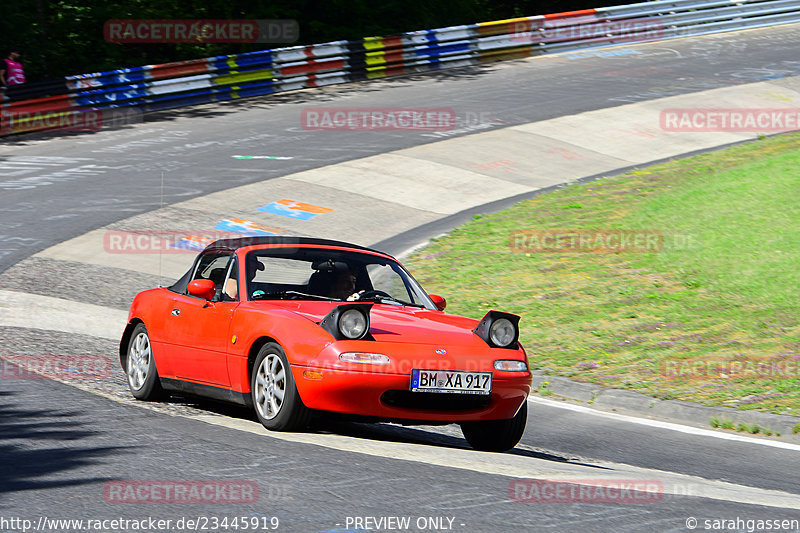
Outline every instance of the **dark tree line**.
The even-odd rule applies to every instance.
[[[241,44],[184,43],[162,44],[122,44],[106,42],[103,35],[103,22],[113,19],[295,19],[299,23],[300,37],[296,44],[307,44],[397,33],[524,16],[620,4],[625,2],[586,0],[262,0],[185,0],[180,2],[160,0],[127,0],[117,3],[94,0],[0,0],[0,43],[4,57],[9,47],[21,48],[27,77],[33,81],[75,74],[273,48],[291,45],[263,43]]]

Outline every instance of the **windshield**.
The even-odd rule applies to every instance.
[[[408,305],[436,309],[429,297],[414,279],[395,261],[366,253],[310,248],[276,248],[253,251],[247,254],[245,263],[248,299],[254,300],[277,299],[296,299],[350,301],[370,301],[398,305]]]

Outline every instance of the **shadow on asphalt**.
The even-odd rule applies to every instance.
[[[35,490],[58,487],[78,486],[106,481],[113,478],[95,477],[70,477],[70,473],[92,464],[100,463],[104,457],[119,453],[122,447],[87,447],[65,446],[64,442],[77,441],[99,435],[100,431],[87,429],[89,421],[84,422],[67,419],[86,414],[54,408],[46,410],[26,408],[24,398],[19,392],[0,390],[0,480],[0,493],[27,490]]]
[[[305,432],[316,434],[330,434],[379,441],[413,444],[456,449],[471,449],[464,438],[445,434],[427,429],[428,426],[405,426],[382,422],[368,423],[351,420],[344,416],[333,413],[317,413],[313,425]],[[258,422],[253,410],[200,398],[193,398],[177,396],[171,396],[168,402],[177,405],[183,405],[229,417]],[[609,471],[609,468],[576,460],[564,455],[558,455],[538,450],[528,449],[519,446],[507,453],[519,456],[554,462],[571,464]]]

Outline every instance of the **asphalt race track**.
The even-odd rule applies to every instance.
[[[565,408],[552,401],[531,400],[527,430],[519,447],[508,454],[480,454],[469,449],[456,426],[437,428],[328,422],[305,434],[268,434],[247,410],[181,398],[162,404],[144,404],[129,397],[122,372],[116,366],[110,380],[0,379],[0,532],[23,531],[23,518],[46,532],[80,529],[46,524],[52,519],[163,519],[172,523],[150,531],[234,531],[243,527],[212,527],[214,520],[255,519],[259,529],[283,531],[645,531],[752,530],[746,520],[800,519],[800,478],[795,470],[800,444],[778,439],[726,439],[687,425],[684,431],[643,425],[631,418],[598,416],[585,407]],[[310,199],[336,207],[329,219],[284,224],[291,233],[332,236],[369,245],[382,240],[385,251],[398,254],[471,213],[477,204],[452,198],[451,205],[412,205],[413,199],[395,205],[372,195],[357,199],[346,172],[337,175],[339,193],[326,192],[310,171],[388,152],[435,149],[437,140],[459,139],[518,126],[661,99],[761,82],[792,88],[800,69],[800,25],[557,55],[412,78],[378,81],[163,113],[127,127],[90,134],[11,138],[0,149],[0,337],[3,354],[115,355],[117,332],[104,326],[103,315],[123,316],[135,291],[163,281],[152,269],[138,267],[142,258],[71,260],[67,242],[107,226],[124,228],[132,216],[141,227],[183,229],[198,219],[182,218],[181,204],[210,209],[227,201],[227,190],[242,186],[275,187],[275,200],[288,191],[285,176],[298,175]],[[452,107],[462,123],[446,132],[313,132],[301,128],[300,111],[312,107]],[[123,480],[233,482],[257,488],[257,498],[242,502],[224,492],[212,503],[133,504],[115,500],[106,483]],[[521,478],[567,482],[582,487],[634,480],[640,488],[623,501],[548,503],[519,502]],[[565,181],[560,173],[531,188],[511,178],[503,183],[503,195],[486,190],[486,203],[535,193],[535,189]],[[97,313],[94,325],[70,326],[45,315],[54,298],[64,299],[63,316]],[[39,296],[27,317],[11,316],[13,292]],[[164,260],[164,276],[192,256]],[[409,518],[408,527],[390,527],[389,517]],[[135,531],[129,524],[103,530]],[[715,529],[710,520],[734,521]],[[151,214],[158,210],[174,218],[166,220]]]

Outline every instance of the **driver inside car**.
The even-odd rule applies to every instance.
[[[312,266],[317,270],[312,275],[308,284],[308,292],[317,295],[339,300],[353,301],[358,299],[359,295],[365,291],[356,291],[357,280],[357,276],[346,263],[330,259],[324,262],[316,263]]]
[[[356,275],[350,269],[336,271],[334,280],[328,295],[332,298],[349,301],[357,300],[360,294],[364,292],[364,290],[356,292]]]

